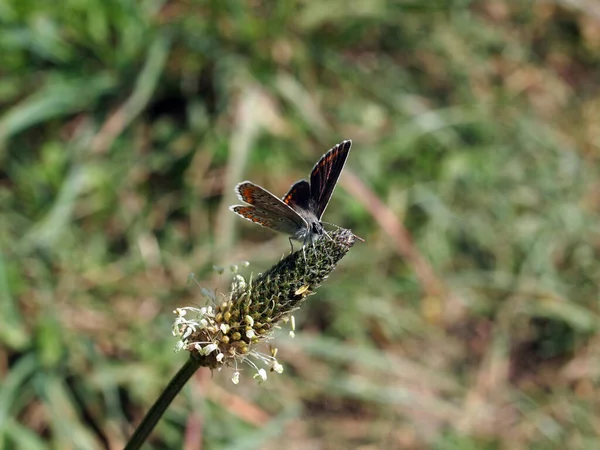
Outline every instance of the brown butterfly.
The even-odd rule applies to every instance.
[[[248,181],[241,182],[235,188],[238,198],[249,205],[235,205],[230,207],[231,211],[248,220],[268,228],[290,235],[290,238],[302,242],[303,246],[309,243],[313,243],[320,237],[326,233],[321,221],[324,212],[330,200],[346,161],[352,144],[351,140],[345,140],[332,148],[320,158],[311,171],[310,182],[301,180],[292,185],[289,191],[281,200],[270,192],[260,186]]]

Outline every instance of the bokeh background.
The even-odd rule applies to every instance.
[[[286,371],[258,387],[247,370],[236,387],[229,372],[199,372],[170,408],[146,447],[201,449],[595,449],[600,447],[599,193],[600,119],[600,8],[596,0],[502,1],[318,1],[4,0],[0,10],[0,448],[120,448],[159,393],[187,357],[173,352],[172,312],[175,307],[205,304],[198,285],[186,282],[191,272],[202,286],[227,292],[228,276],[215,274],[212,266],[251,261],[246,273],[264,271],[288,251],[288,239],[239,219],[228,211],[235,183],[247,178],[282,196],[335,143],[351,137],[354,143],[346,168],[324,219],[348,228],[363,237],[296,317],[296,339],[281,331],[276,341]]]

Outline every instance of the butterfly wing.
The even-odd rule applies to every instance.
[[[288,205],[295,209],[300,208],[308,211],[310,207],[311,192],[309,183],[305,180],[301,180],[293,184],[287,194],[283,197],[283,202]]]
[[[306,221],[295,211],[281,200],[263,188],[255,184],[248,181],[244,181],[236,186],[235,190],[240,200],[251,205],[249,206],[235,205],[230,207],[230,210],[244,218],[258,224],[275,230],[281,232],[294,235],[301,229],[307,227]]]
[[[277,216],[270,212],[251,206],[234,205],[230,207],[231,211],[237,214],[241,217],[252,222],[279,232],[291,235],[295,235],[299,228],[298,224],[289,218],[290,217]]]
[[[316,209],[315,213],[320,220],[330,200],[349,153],[352,144],[352,140],[346,140],[331,148],[315,165],[311,173],[310,182],[310,193]]]

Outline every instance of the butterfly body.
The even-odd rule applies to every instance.
[[[235,188],[238,198],[248,205],[235,205],[230,207],[231,211],[248,220],[263,226],[289,235],[292,239],[302,242],[303,246],[313,243],[326,233],[321,221],[322,216],[328,204],[345,163],[351,146],[351,140],[346,140],[330,149],[315,165],[311,171],[310,182],[303,180],[294,183],[286,195],[280,199],[265,189],[249,181],[240,182]]]

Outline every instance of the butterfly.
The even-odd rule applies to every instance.
[[[314,166],[310,175],[310,183],[304,179],[293,184],[286,195],[281,199],[262,187],[249,181],[240,182],[235,188],[238,198],[248,205],[231,205],[230,210],[243,218],[263,226],[290,235],[290,245],[292,239],[302,242],[303,247],[310,243],[314,244],[322,235],[327,234],[321,221],[324,212],[330,200],[346,161],[352,144],[352,140],[344,140],[325,153]]]

